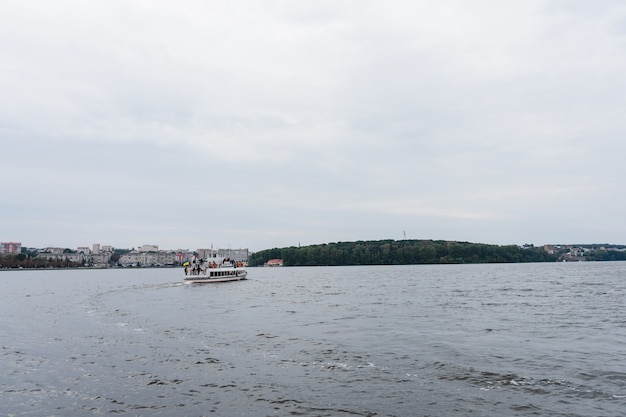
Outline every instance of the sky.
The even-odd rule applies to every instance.
[[[390,239],[433,239],[495,244],[626,243],[626,3],[620,0],[529,0],[513,2],[494,0],[415,0],[215,1],[193,0],[64,1],[6,0],[0,14],[0,166],[3,176],[0,209],[0,241],[18,241],[25,247],[80,247],[98,243],[126,249],[154,243],[162,249],[237,248],[261,249],[346,241]]]

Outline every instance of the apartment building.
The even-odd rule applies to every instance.
[[[0,255],[5,254],[17,254],[21,253],[21,243],[19,242],[0,242]]]

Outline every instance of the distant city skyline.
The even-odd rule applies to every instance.
[[[193,251],[206,251],[212,249],[216,251],[226,251],[230,250],[234,251],[245,250],[251,252],[276,248],[282,248],[290,246],[281,247],[275,246],[264,248],[254,251],[247,248],[204,247],[192,248],[188,247],[180,248],[166,248],[159,245],[151,244],[147,244],[123,247],[117,247],[110,245],[95,243],[87,246],[83,245],[75,247],[67,247],[55,245],[51,245],[42,247],[24,245],[20,242],[0,242],[0,254],[4,249],[3,245],[8,244],[16,244],[22,247],[43,250],[53,248],[79,251],[83,248],[88,248],[90,252],[94,252],[112,250],[133,250],[141,252],[156,251]],[[554,247],[563,246],[588,246],[592,245],[614,247],[626,246],[626,244],[611,242],[557,242],[559,243],[529,244],[517,245],[522,246],[531,245],[544,248],[548,252],[553,251]],[[336,243],[339,242],[321,242],[319,243],[310,245],[320,245]],[[391,239],[394,240],[422,240],[420,239]],[[486,242],[470,242],[468,243],[491,244]],[[375,241],[389,240],[387,239],[375,239]],[[425,240],[441,240],[439,239],[422,239]],[[455,241],[459,243],[465,241]],[[292,245],[296,247],[301,245]]]
[[[61,246],[57,245],[37,246],[25,245],[20,242],[0,242],[0,249],[2,249],[2,245],[7,244],[16,245],[19,247],[41,249],[49,249],[53,248],[58,249],[66,249],[79,251],[84,248],[85,248],[92,252],[105,251],[118,249],[123,250],[152,251],[165,250],[170,251],[183,250],[181,251],[198,250],[233,250],[248,249],[246,248],[222,248],[207,246],[208,247],[194,248],[185,247],[177,248],[167,248],[152,244],[146,244],[123,247],[118,247],[111,245],[96,243],[89,245],[82,245],[74,247]]]

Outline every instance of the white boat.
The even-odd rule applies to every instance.
[[[244,263],[228,259],[220,259],[214,258],[206,261],[200,260],[193,260],[191,263],[186,261],[185,270],[185,274],[184,283],[212,283],[245,280],[247,276],[247,272]]]

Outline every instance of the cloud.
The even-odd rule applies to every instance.
[[[174,6],[167,2],[14,2],[6,7],[0,19],[0,36],[11,41],[0,44],[0,134],[3,170],[12,174],[4,192],[15,197],[1,210],[0,239],[21,240],[27,245],[64,235],[68,246],[89,244],[90,239],[129,247],[151,242],[166,246],[190,246],[224,242],[258,249],[292,243],[392,237],[404,229],[420,228],[424,237],[512,243],[560,241],[580,230],[578,241],[619,239],[623,231],[615,226],[625,202],[614,192],[623,186],[623,143],[625,6],[618,2],[549,2],[537,0],[514,4],[486,0],[469,3],[460,1],[424,2],[288,1],[216,3],[184,1]],[[585,225],[598,205],[606,212],[595,229]]]

